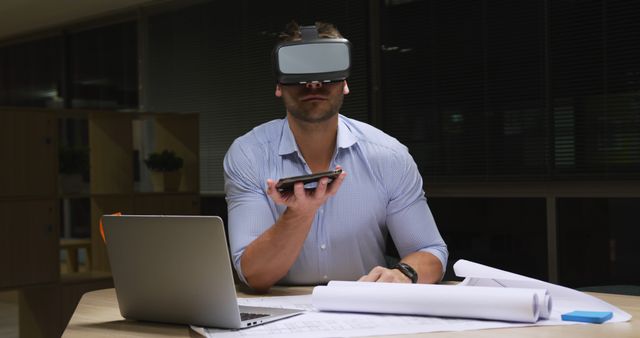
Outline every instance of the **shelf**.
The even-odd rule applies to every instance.
[[[75,194],[71,193],[73,194],[58,194],[57,198],[58,197],[60,199],[74,199],[89,198],[93,196],[95,194],[85,193],[79,193]]]
[[[97,281],[101,280],[106,281],[112,281],[112,276],[110,272],[89,271],[87,272],[70,273],[61,275],[60,280],[61,284],[73,284],[84,283],[88,281]]]
[[[79,250],[82,249],[86,250],[87,262],[86,266],[89,271],[92,267],[91,260],[92,260],[91,253],[91,238],[72,238],[64,239],[60,239],[60,250],[66,252],[67,266],[67,273],[79,273],[79,265],[78,258]]]
[[[81,232],[91,236],[89,245],[85,239],[82,247],[91,249],[92,273],[109,272],[106,251],[98,230],[98,221],[101,215],[118,211],[130,214],[200,214],[199,177],[199,131],[197,114],[125,112],[108,111],[53,109],[28,109],[1,107],[0,112],[0,149],[9,165],[0,167],[0,270],[0,288],[19,288],[23,286],[56,283],[70,277],[60,275],[60,249],[67,250],[68,242],[60,241],[62,227],[66,236]],[[149,153],[170,149],[184,159],[183,176],[179,192],[154,192],[149,173],[142,161]],[[73,167],[65,167],[61,160],[60,146],[88,148],[89,172],[77,172],[85,163],[70,163]],[[82,190],[78,190],[77,180],[62,180],[79,174],[84,175]],[[65,169],[65,177],[59,172],[61,167]],[[90,224],[90,228],[81,228],[85,224]],[[61,191],[63,185],[69,190]]]
[[[92,257],[93,269],[100,271],[110,271],[107,254],[99,232],[99,220],[102,215],[118,212],[125,214],[200,214],[199,177],[199,130],[197,114],[119,114],[106,114],[101,112],[89,114],[88,121],[90,156],[91,213]],[[181,170],[181,183],[177,192],[155,192],[152,183],[152,176],[142,161],[152,152],[160,152],[164,150],[170,150],[183,159],[184,166]],[[137,173],[132,169],[137,167]]]

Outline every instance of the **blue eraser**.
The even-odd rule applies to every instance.
[[[605,312],[583,311],[575,311],[563,314],[562,313],[561,317],[563,321],[575,321],[580,322],[595,323],[599,324],[604,322],[612,318],[613,314],[612,312]]]

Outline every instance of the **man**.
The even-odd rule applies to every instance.
[[[384,282],[403,282],[436,283],[442,278],[448,255],[446,246],[439,233],[425,199],[422,180],[416,165],[405,146],[376,128],[339,114],[344,95],[350,92],[345,78],[337,81],[307,81],[303,83],[283,84],[282,76],[276,86],[275,95],[283,100],[286,110],[286,118],[265,123],[235,140],[224,159],[225,189],[229,214],[229,235],[233,262],[240,278],[253,289],[265,291],[275,284],[306,285],[325,283],[331,280],[354,280]],[[316,40],[308,38],[309,27],[300,27],[292,21],[280,38],[290,44],[327,39],[348,43],[331,24],[317,23],[313,30]],[[326,177],[320,180],[315,190],[305,189],[302,183],[297,183],[292,193],[280,193],[275,186],[278,178],[322,172],[335,168],[344,170],[331,184]],[[391,235],[402,258],[401,264],[391,268],[385,268],[384,248],[387,232]]]

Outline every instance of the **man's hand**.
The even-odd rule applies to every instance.
[[[405,275],[397,269],[390,269],[379,266],[375,266],[367,275],[361,277],[358,281],[367,282],[378,282],[401,283],[411,283],[411,279]]]
[[[277,204],[284,205],[290,210],[304,214],[311,213],[315,214],[316,210],[331,196],[335,195],[339,189],[347,173],[343,171],[338,177],[329,184],[329,179],[326,177],[320,179],[316,189],[312,190],[308,190],[304,189],[304,184],[300,182],[295,183],[293,192],[281,192],[277,190],[276,185],[277,182],[271,179],[267,180],[268,189],[267,193],[272,200]],[[336,166],[336,170],[342,167]]]
[[[276,182],[271,179],[267,180],[268,188],[267,193],[274,202],[287,207],[285,211],[272,226],[246,247],[241,259],[242,273],[251,287],[260,291],[266,291],[286,274],[298,256],[310,229],[317,210],[330,197],[336,194],[347,173],[343,172],[330,185],[326,177],[321,179],[315,191],[305,191],[303,182],[295,183],[293,192],[280,193],[275,187]]]
[[[443,273],[443,267],[441,262],[436,256],[429,252],[418,251],[410,254],[402,258],[401,262],[407,264],[415,270],[418,275],[418,279],[417,283],[436,283],[441,280]],[[366,275],[360,278],[359,281],[378,282],[411,283],[411,279],[397,269],[388,269],[380,266],[376,266]]]

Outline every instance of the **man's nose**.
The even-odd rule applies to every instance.
[[[312,82],[308,82],[305,84],[306,88],[313,89],[317,89],[323,87],[322,82],[314,81]]]

